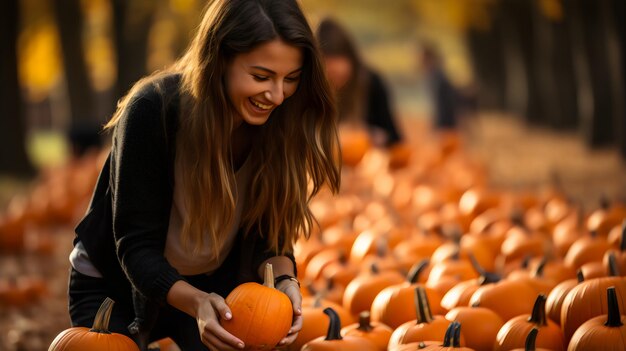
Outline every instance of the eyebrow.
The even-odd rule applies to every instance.
[[[267,68],[260,66],[251,66],[251,68],[253,68],[261,70],[273,75],[277,75],[275,74],[277,73]],[[294,74],[294,73],[302,71],[302,67],[299,68],[287,74],[288,75]]]

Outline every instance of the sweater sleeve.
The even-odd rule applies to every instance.
[[[113,230],[117,256],[121,266],[133,287],[143,295],[164,304],[168,291],[175,282],[184,278],[168,262],[163,254],[167,235],[172,198],[172,187],[169,180],[169,162],[165,132],[162,122],[161,103],[143,95],[130,103],[115,128],[113,140],[110,177],[112,193]]]
[[[379,127],[387,133],[387,140],[386,145],[389,146],[401,141],[402,138],[397,128],[392,111],[390,106],[388,92],[381,77],[376,72],[371,72],[370,77],[367,107],[367,119],[369,124]]]

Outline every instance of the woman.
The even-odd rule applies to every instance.
[[[74,326],[91,326],[98,305],[108,296],[116,301],[111,320],[111,331],[130,335],[142,348],[151,340],[169,336],[184,350],[232,350],[244,348],[243,342],[223,329],[218,320],[234,318],[223,298],[237,285],[249,281],[261,281],[262,267],[268,262],[273,264],[278,288],[291,299],[294,311],[293,326],[279,345],[287,345],[294,341],[302,325],[300,295],[291,247],[300,234],[307,236],[315,221],[307,205],[310,198],[324,185],[337,193],[339,186],[338,145],[334,109],[312,32],[295,0],[215,0],[209,4],[196,36],[183,57],[169,70],[152,75],[137,83],[120,103],[116,112],[104,129],[113,131],[111,152],[98,180],[88,212],[76,229],[75,247],[70,257],[72,265],[69,289],[70,317]]]
[[[324,57],[327,76],[337,95],[339,115],[342,124],[351,125],[360,125],[366,128],[374,145],[388,147],[397,144],[403,140],[399,132],[390,107],[388,93],[383,81],[377,73],[363,63],[359,55],[356,47],[348,32],[337,22],[329,18],[325,18],[320,22],[316,34]]]

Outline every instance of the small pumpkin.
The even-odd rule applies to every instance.
[[[606,239],[606,236],[602,237],[596,231],[592,231],[589,235],[580,238],[573,243],[569,249],[564,259],[565,264],[576,269],[580,268],[585,263],[597,261],[601,261],[605,252],[611,248],[611,246]]]
[[[329,317],[329,325],[327,335],[319,337],[307,343],[302,347],[301,351],[325,351],[329,350],[356,351],[377,351],[378,347],[368,339],[356,336],[346,336],[342,337],[341,332],[341,320],[337,313],[331,308],[325,308],[324,313]]]
[[[403,344],[428,340],[435,341],[443,341],[448,326],[448,322],[442,315],[432,316],[429,303],[424,287],[419,286],[415,288],[416,311],[417,319],[405,323],[396,328],[391,337],[389,343],[390,348],[398,345]]]
[[[491,309],[499,315],[503,320],[507,321],[512,318],[532,310],[533,305],[537,295],[534,289],[523,282],[508,280],[503,280],[497,283],[481,286],[472,296],[470,300],[470,305],[476,307],[485,307]],[[510,302],[515,300],[515,304]]]
[[[487,272],[470,253],[470,260],[474,268],[480,276],[476,279],[472,279],[461,282],[456,285],[445,294],[441,300],[441,306],[446,309],[449,310],[459,306],[468,306],[472,295],[479,287],[497,282],[501,279],[498,274]]]
[[[611,350],[626,350],[626,317],[620,314],[619,304],[615,287],[609,287],[607,290],[608,314],[593,318],[587,321],[580,326],[573,335],[569,345],[568,350],[590,351],[598,349],[598,345],[610,345]]]
[[[462,347],[461,324],[458,322],[452,322],[448,327],[445,334],[442,345],[429,345],[422,350],[429,351],[448,351],[452,350],[465,351],[474,351],[474,349],[467,347]]]
[[[367,311],[363,311],[359,316],[359,322],[355,324],[351,324],[341,329],[341,336],[355,336],[367,339],[371,341],[378,346],[379,350],[383,351],[387,350],[388,343],[393,331],[390,327],[382,323],[374,322],[372,323],[370,319],[370,313]]]
[[[550,292],[547,297],[546,304],[546,312],[549,318],[561,326],[561,310],[563,302],[566,296],[569,292],[573,288],[584,280],[583,272],[579,270],[577,275],[577,279],[571,279],[564,281],[560,283],[556,286]]]
[[[96,314],[93,325],[91,329],[84,327],[73,327],[65,330],[58,334],[49,347],[48,351],[66,351],[79,350],[102,351],[139,351],[138,347],[132,339],[122,334],[109,332],[108,328],[114,301],[107,297],[100,307]]]
[[[456,307],[448,312],[445,316],[447,320],[460,322],[463,326],[463,334],[466,346],[478,350],[492,350],[493,346],[493,341],[496,337],[498,332],[505,323],[500,316],[492,310],[480,307]]]
[[[538,295],[530,315],[526,314],[515,317],[506,322],[499,331],[497,335],[493,350],[496,351],[504,351],[523,347],[527,336],[531,329],[536,328],[540,329],[537,342],[538,346],[557,351],[563,350],[563,333],[557,324],[546,317],[545,305],[546,299],[545,295]]]
[[[372,320],[380,322],[387,325],[392,328],[396,328],[406,322],[416,319],[415,298],[415,287],[424,285],[417,282],[420,275],[428,266],[428,260],[424,260],[413,266],[407,277],[407,281],[402,283],[390,286],[382,290],[375,298],[371,307],[371,314]],[[430,302],[432,302],[433,314],[440,314],[445,312],[440,305],[441,298],[439,294],[436,290],[425,287],[426,293]]]
[[[292,323],[293,309],[289,296],[274,288],[274,278],[272,265],[268,263],[265,267],[264,285],[252,282],[245,283],[238,286],[226,297],[225,302],[231,308],[232,316],[231,320],[221,320],[220,322],[224,329],[243,341],[247,349],[258,350],[272,350],[282,338],[286,336]]]
[[[517,348],[510,351],[554,351],[549,349],[543,348],[537,348],[536,345],[536,340],[539,330],[539,329],[535,327],[529,332],[527,338],[526,336],[525,346],[522,348]]]
[[[370,271],[361,274],[351,281],[346,287],[343,298],[343,306],[354,316],[358,316],[363,311],[370,311],[372,303],[377,295],[386,287],[398,284],[403,282],[405,278],[398,271],[379,271],[376,265],[374,264],[370,267]]]
[[[323,299],[321,295],[317,294],[316,296],[304,298],[302,304],[302,318],[303,322],[301,331],[298,334],[295,341],[286,348],[291,351],[300,351],[301,347],[308,342],[318,337],[325,335],[329,325],[329,319],[324,312],[324,308],[331,308],[339,315],[339,319],[348,323],[352,323],[352,317],[342,306],[329,300]]]
[[[614,286],[618,297],[621,301],[622,305],[626,305],[626,278],[618,276],[609,276],[587,280],[575,286],[566,296],[563,302],[561,313],[561,326],[566,340],[570,340],[576,330],[585,322],[591,318],[608,313],[605,292],[608,287]],[[611,259],[611,267],[615,266],[614,259]],[[616,268],[612,268],[612,272],[615,272]]]

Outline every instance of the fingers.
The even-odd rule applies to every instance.
[[[244,343],[239,339],[231,334],[222,327],[219,322],[219,318],[228,320],[232,318],[232,314],[222,297],[212,292],[205,301],[209,302],[201,309],[205,312],[197,317],[200,328],[201,339],[204,344],[212,350],[239,350],[244,348]]]
[[[286,280],[277,288],[287,295],[292,303],[293,311],[293,320],[292,325],[287,335],[280,341],[278,345],[279,347],[283,346],[288,345],[294,342],[299,332],[302,328],[302,298],[300,290],[298,285],[291,281]]]
[[[279,343],[279,346],[288,345],[294,342],[295,341],[300,330],[302,329],[303,319],[301,315],[295,315],[294,318],[293,323],[286,337],[282,339]]]
[[[226,320],[230,320],[232,318],[232,314],[229,307],[228,306],[225,302],[225,301],[221,296],[211,292],[210,296],[210,300],[213,307],[218,313],[219,317]]]
[[[216,322],[209,322],[205,327],[201,336],[202,341],[207,347],[218,350],[239,350],[243,349],[244,345],[242,341],[232,335],[225,330]]]

